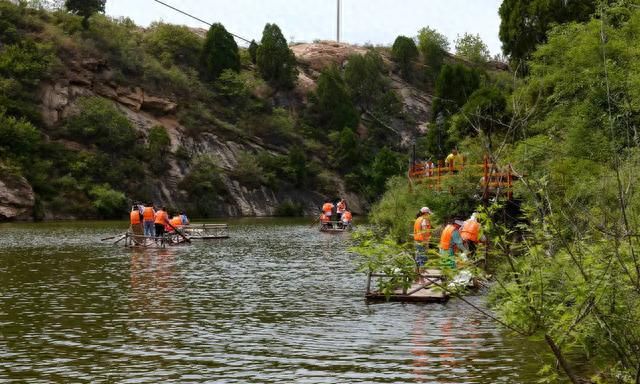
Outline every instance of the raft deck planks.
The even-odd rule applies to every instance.
[[[383,274],[370,273],[368,276],[367,287],[365,297],[366,301],[384,301],[407,302],[438,303],[446,303],[449,299],[449,294],[437,288],[433,283],[443,284],[443,273],[439,270],[426,270],[421,274],[425,283],[414,282],[406,289],[401,288],[397,289],[389,295],[376,291],[371,291],[371,283],[373,278],[385,278],[390,276]]]

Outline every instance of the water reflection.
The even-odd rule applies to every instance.
[[[355,271],[353,256],[347,252],[347,237],[325,235],[309,229],[308,223],[254,220],[233,224],[229,240],[162,249],[133,250],[98,241],[121,231],[121,225],[88,224],[4,225],[0,245],[0,382],[130,382],[319,383],[521,383],[534,382],[539,361],[528,364],[537,347],[511,336],[457,300],[434,306],[390,304],[366,305],[363,299],[364,277]],[[474,297],[474,304],[482,306],[482,298]]]

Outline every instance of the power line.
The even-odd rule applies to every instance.
[[[159,0],[152,0],[171,9],[182,14],[207,25],[211,27],[212,23],[210,23],[193,15],[179,9]],[[251,44],[251,41],[233,33],[229,32],[230,34],[236,38]]]

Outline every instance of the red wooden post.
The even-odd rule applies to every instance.
[[[512,196],[513,192],[512,187],[512,168],[510,163],[508,166],[508,169],[507,182],[508,186],[507,197],[509,201],[512,200]]]

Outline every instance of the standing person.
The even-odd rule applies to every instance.
[[[332,213],[335,207],[334,206],[328,198],[323,205],[322,207],[322,211],[324,215],[328,218],[328,221],[331,221],[332,215]]]
[[[343,227],[349,229],[351,226],[352,218],[352,214],[350,211],[346,210],[345,210],[341,217]]]
[[[457,148],[453,148],[451,153],[447,156],[445,162],[446,166],[451,168],[455,171],[457,171],[461,170],[464,166],[464,159],[463,155],[458,152]]]
[[[446,259],[446,265],[453,269],[456,269],[455,254],[456,248],[466,253],[468,250],[462,240],[459,230],[464,223],[459,220],[455,220],[455,221],[447,225],[442,232],[439,247],[440,255]]]
[[[477,220],[477,214],[475,211],[468,220],[464,222],[460,229],[460,233],[463,240],[467,246],[469,250],[469,256],[472,257],[476,254],[477,245],[483,240],[484,236],[480,236],[481,229],[481,225]]]
[[[342,218],[343,213],[347,210],[347,205],[345,199],[342,199],[338,202],[336,210],[337,216],[337,220],[341,220]]]
[[[146,203],[143,212],[143,217],[144,237],[155,237],[154,225],[156,213],[151,203]]]
[[[163,207],[155,213],[155,238],[159,238],[163,236],[165,231],[165,226],[169,221],[168,215],[166,211],[166,207]]]
[[[420,273],[420,269],[423,267],[427,260],[426,252],[429,246],[429,242],[431,237],[431,227],[430,216],[433,212],[427,207],[422,207],[420,210],[414,223],[414,241],[416,249],[415,257],[418,273]]]
[[[321,227],[327,229],[330,223],[330,218],[323,212],[320,217]]]
[[[133,205],[130,213],[130,217],[131,229],[134,236],[134,242],[136,245],[140,244],[140,238],[144,236],[144,231],[142,222],[143,216],[139,209],[137,205]]]
[[[189,225],[190,223],[190,222],[187,216],[185,211],[182,211],[180,216],[182,225]]]

